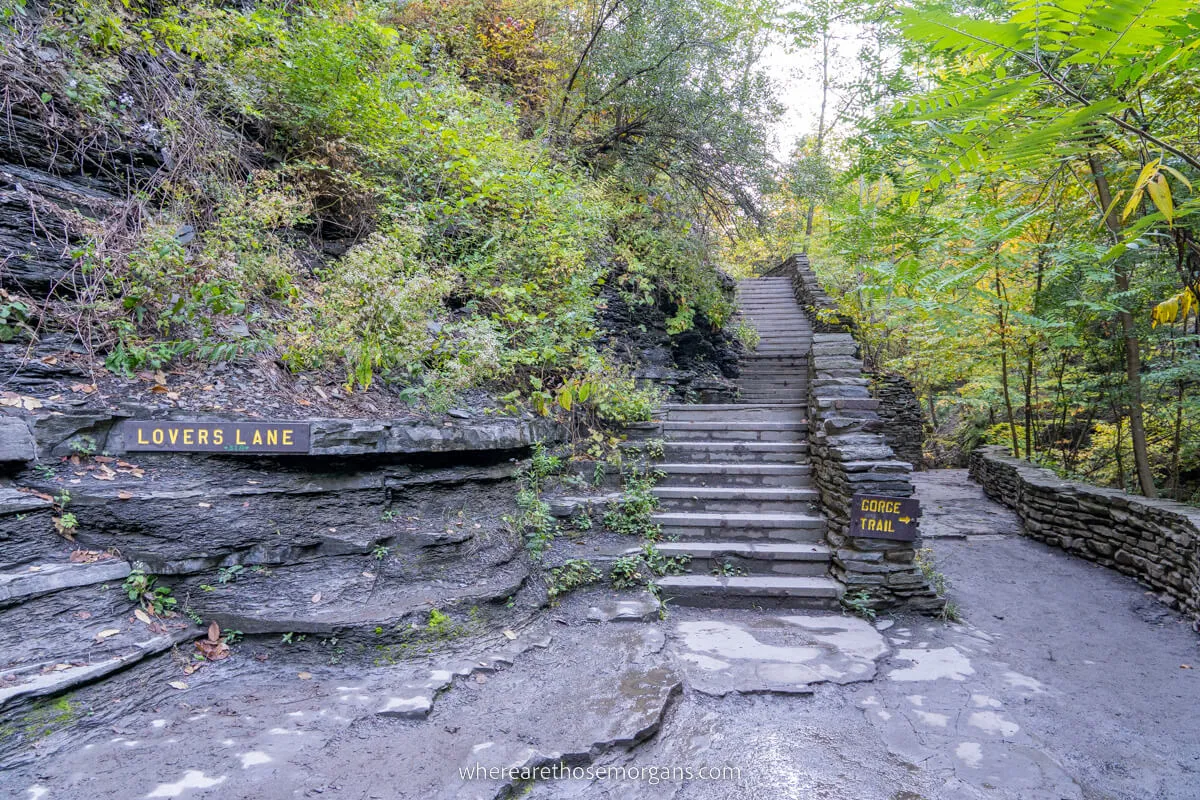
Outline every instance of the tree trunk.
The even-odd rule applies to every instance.
[[[1141,384],[1140,344],[1132,314],[1124,308],[1118,314],[1124,341],[1124,360],[1129,399],[1130,432],[1139,487],[1144,496],[1153,498],[1158,496],[1149,462],[1147,442],[1144,424]],[[1105,224],[1116,241],[1120,239],[1121,223],[1113,202],[1108,183],[1097,156],[1089,153],[1088,160],[1101,206]],[[1121,293],[1127,293],[1130,288],[1130,275],[1123,265],[1122,259],[1118,258],[1114,267],[1116,289]]]
[[[1006,318],[1004,310],[1004,296],[1001,281],[998,260],[994,264],[994,283],[997,300],[997,319],[999,331],[1001,354],[1001,377],[1003,394],[1010,431],[1012,446],[1012,453],[1014,457],[1021,457],[1009,384],[1008,356]]]

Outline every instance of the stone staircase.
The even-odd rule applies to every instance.
[[[819,511],[808,462],[806,398],[811,324],[794,298],[789,278],[758,278],[738,283],[740,315],[757,327],[761,338],[758,348],[743,359],[739,404],[678,404],[665,407],[660,430],[664,440],[663,463],[656,465],[666,476],[655,489],[661,508],[656,518],[664,533],[658,550],[668,556],[691,556],[690,573],[658,580],[665,597],[677,604],[710,606],[823,607],[837,605],[841,584],[827,576],[832,555],[825,542],[825,522]]]

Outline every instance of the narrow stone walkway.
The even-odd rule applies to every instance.
[[[759,278],[739,282],[738,297],[741,316],[757,328],[761,342],[742,362],[739,404],[668,406],[662,426],[665,463],[657,465],[667,476],[655,490],[663,510],[655,516],[667,540],[657,546],[665,556],[690,556],[691,574],[662,578],[659,583],[670,603],[701,606],[826,607],[836,605],[841,586],[827,575],[832,554],[824,542],[825,522],[816,509],[816,492],[812,487],[807,447],[807,355],[812,339],[811,324],[795,300],[789,278]]]

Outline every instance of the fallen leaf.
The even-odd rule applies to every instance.
[[[302,680],[311,680],[313,676],[311,673],[304,671],[298,673],[298,678]]]
[[[50,365],[54,365],[58,363],[58,358],[52,355],[48,355],[41,358],[40,361],[45,364]]]
[[[307,407],[312,405],[311,402],[303,398],[297,398],[296,402],[299,405]]]
[[[513,640],[517,639],[517,634],[511,630],[506,629],[503,633],[508,639]]]
[[[91,612],[85,611],[80,611],[73,614],[77,619],[84,620],[91,618],[92,615]]]
[[[178,401],[181,396],[179,392],[169,391],[171,392],[167,392],[167,398],[174,401]]]
[[[123,500],[129,500],[133,498],[133,494],[126,490],[122,490],[117,493],[118,499]]]
[[[1187,664],[1183,664],[1179,667],[1182,669],[1187,669],[1189,670],[1194,668],[1191,665]]]
[[[120,633],[120,629],[105,629],[98,633],[95,638],[100,641],[103,641]]]
[[[211,508],[213,504],[209,503],[201,502],[197,504],[201,508]]]
[[[318,603],[321,601],[322,597],[321,593],[319,592],[312,596],[311,601],[313,603]]]
[[[166,386],[159,384],[154,384],[150,389],[151,393],[162,394],[167,394],[170,390]]]
[[[154,381],[158,384],[162,385],[166,383],[166,376],[160,369],[153,374]]]
[[[214,620],[210,625],[208,629],[208,640],[213,643],[220,641],[220,627]]]
[[[148,625],[151,625],[153,621],[147,613],[141,609],[136,609],[134,613],[135,617],[140,621]]]
[[[375,574],[371,572],[364,572],[363,571],[362,576],[370,579],[375,577]]]
[[[168,682],[168,685],[176,689],[180,690],[184,690],[188,688],[188,684],[186,682],[177,680]]]
[[[70,390],[76,393],[91,394],[97,390],[97,386],[94,384],[88,384],[78,383],[71,386]]]
[[[111,481],[115,479],[115,473],[111,472],[96,471],[92,473],[92,477],[97,480],[106,481]]]
[[[117,460],[114,457],[98,455],[91,458],[96,462],[104,464],[108,464]]]
[[[40,565],[29,566],[28,571],[31,572],[40,572],[44,567]]]

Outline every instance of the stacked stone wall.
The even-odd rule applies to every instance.
[[[925,612],[939,610],[945,603],[934,592],[915,563],[915,553],[921,541],[907,542],[850,537],[850,509],[852,496],[861,493],[909,498],[914,492],[909,477],[913,464],[898,458],[887,440],[889,422],[880,415],[880,401],[871,395],[870,383],[857,356],[858,346],[846,321],[837,315],[832,301],[821,287],[805,256],[797,255],[786,260],[775,273],[791,277],[798,301],[810,316],[815,330],[810,354],[808,412],[811,462],[815,484],[827,523],[827,539],[834,553],[832,572],[850,594],[866,589],[877,607],[904,607]]]
[[[884,435],[899,459],[910,462],[917,471],[924,469],[924,427],[922,411],[913,386],[904,376],[890,373],[873,373],[869,375],[873,396],[880,401],[879,413],[885,422]]]
[[[992,446],[977,449],[970,457],[970,476],[980,484],[988,496],[1012,508],[1020,517],[1025,535],[1132,576],[1158,593],[1164,602],[1200,622],[1200,508],[1166,500],[1150,499],[1083,483],[1064,480],[1052,472],[1007,455],[1005,448]]]

